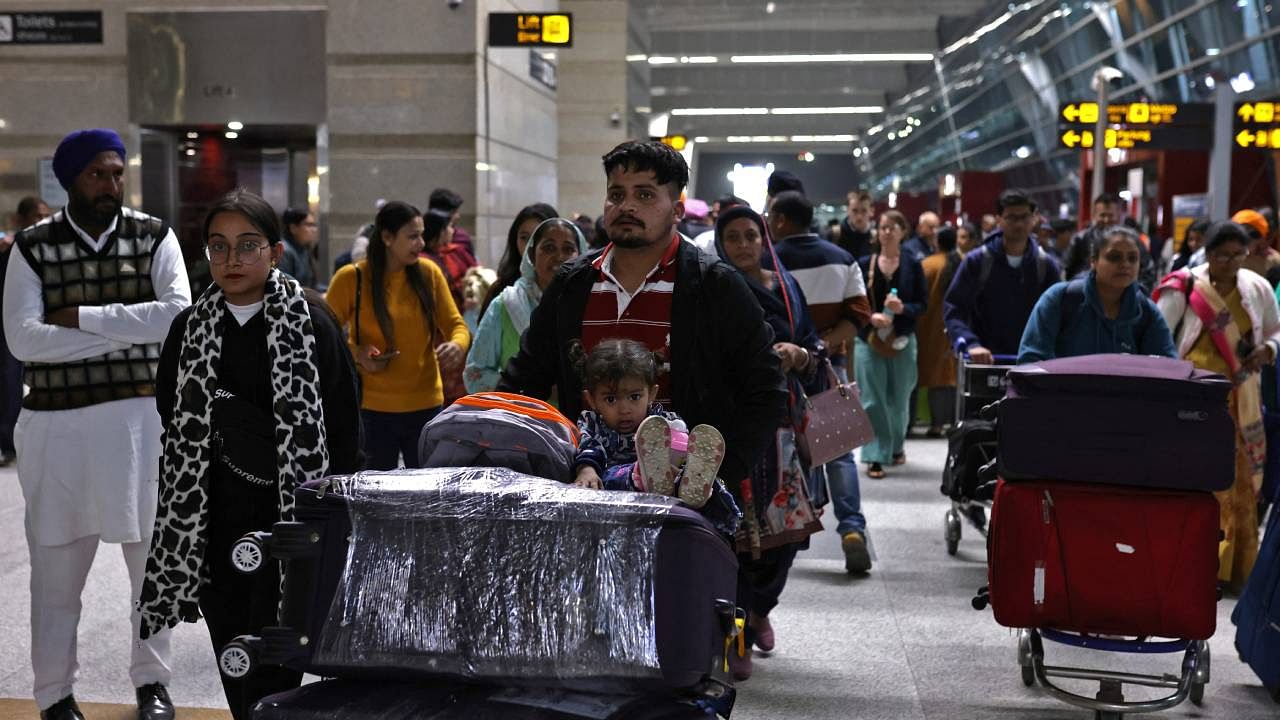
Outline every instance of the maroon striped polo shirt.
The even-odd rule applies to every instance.
[[[582,329],[582,344],[588,353],[601,341],[613,338],[626,338],[641,342],[665,359],[658,370],[659,402],[669,405],[671,398],[669,378],[670,364],[670,330],[673,292],[677,273],[676,255],[681,241],[677,234],[662,258],[646,277],[642,285],[634,295],[628,294],[611,273],[613,244],[609,245],[593,263],[597,271],[584,314]]]

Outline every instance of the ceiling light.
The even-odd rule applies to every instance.
[[[852,152],[853,156],[856,158],[861,157],[862,153],[862,149],[860,148],[855,148]]]
[[[627,62],[645,62],[649,57],[645,54],[633,54],[624,56]]]
[[[652,65],[656,65],[673,64],[678,62],[677,58],[669,56],[652,56],[648,58],[648,63]]]
[[[199,137],[198,132],[193,131],[185,133],[188,139],[198,139]]]
[[[883,106],[873,106],[809,107],[783,107],[770,109],[770,114],[779,115],[825,115],[848,114],[871,114],[884,112]]]
[[[897,137],[897,133],[890,131],[887,136],[889,140],[895,140]]]
[[[709,138],[706,136],[696,136],[693,140],[693,142],[698,143],[704,143],[709,142]]]
[[[730,61],[734,63],[749,63],[753,64],[770,63],[863,63],[886,62],[933,62],[933,53],[838,53],[836,54],[791,54],[730,56]]]
[[[223,135],[228,139],[238,139],[238,133],[233,131],[228,131]]]
[[[775,12],[776,8],[776,3],[771,1],[772,2],[767,2],[765,6],[765,10],[766,14],[771,14]]]
[[[193,156],[196,154],[196,150],[193,148],[189,148],[184,152],[188,156]]]
[[[672,116],[710,116],[733,115],[766,115],[769,111],[765,108],[679,108],[670,111]]]
[[[812,163],[814,161],[815,157],[813,153],[808,151],[799,154],[797,157],[800,161],[808,163]]]
[[[0,129],[3,129],[7,127],[7,121],[3,119],[0,119]]]
[[[635,109],[636,112],[644,114],[648,114],[652,112],[652,108],[649,106],[636,106]]]
[[[869,136],[873,136],[879,133],[883,130],[883,125],[877,125],[872,127],[867,131]]]
[[[854,137],[850,134],[836,134],[832,135],[794,135],[790,137],[790,141],[795,142],[852,142]]]
[[[1241,72],[1240,74],[1230,79],[1230,85],[1237,94],[1241,94],[1246,93],[1254,89],[1256,85],[1251,76],[1248,72]]]
[[[1204,52],[1206,56],[1217,56],[1220,52],[1220,48],[1206,48]]]
[[[718,57],[714,56],[682,56],[679,62],[686,64],[713,64],[719,61]]]
[[[229,130],[236,131],[243,130],[244,126],[242,122],[233,120],[227,123],[227,127]]]
[[[1023,145],[1015,149],[1012,154],[1019,159],[1026,159],[1030,157],[1032,153],[1032,149],[1029,146]]]
[[[1205,76],[1204,83],[1208,89],[1214,89],[1216,85],[1216,82],[1212,75]]]

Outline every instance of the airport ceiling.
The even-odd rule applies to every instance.
[[[630,60],[649,64],[652,114],[672,112],[668,133],[710,137],[714,145],[726,138],[812,136],[842,136],[868,128],[884,119],[883,108],[911,90],[911,78],[934,71],[931,55],[939,49],[939,29],[946,23],[964,22],[992,3],[984,0],[634,0],[648,31],[648,52],[629,56]],[[849,142],[825,142],[822,149],[848,152]],[[823,113],[805,111],[814,108],[825,109]]]

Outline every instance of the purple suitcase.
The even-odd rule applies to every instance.
[[[254,664],[281,664],[316,675],[335,678],[418,681],[429,678],[518,686],[553,686],[594,692],[722,694],[726,688],[711,676],[723,662],[726,633],[734,628],[737,563],[735,553],[700,514],[682,506],[665,507],[658,517],[619,498],[627,494],[585,491],[499,469],[468,469],[467,473],[510,476],[549,485],[550,497],[531,504],[553,507],[560,545],[531,552],[519,545],[532,518],[513,512],[510,520],[488,521],[446,507],[439,518],[399,518],[396,523],[367,523],[365,543],[380,542],[369,528],[384,526],[388,543],[407,535],[432,554],[459,558],[443,587],[410,588],[419,606],[442,608],[434,619],[447,635],[454,627],[478,628],[494,640],[489,648],[474,648],[478,634],[460,632],[454,650],[368,653],[357,659],[351,649],[372,644],[356,636],[375,614],[398,611],[385,605],[368,609],[349,598],[369,590],[345,587],[348,566],[370,560],[350,547],[353,525],[342,481],[309,483],[296,491],[295,521],[245,538],[233,548],[233,558],[262,561],[283,560],[285,585],[280,627],[266,628],[257,636],[237,638],[218,654],[223,674],[248,674]],[[525,557],[527,562],[566,562],[616,573],[643,555],[627,543],[657,537],[651,550],[652,577],[638,579],[648,621],[612,609],[622,601],[600,597],[602,590],[591,585],[601,570],[588,571],[573,596],[549,595],[502,561]],[[527,652],[516,660],[503,657],[507,647],[516,655],[534,633],[553,637],[569,607],[592,618],[593,630],[584,637],[558,638],[563,651],[551,659]],[[503,516],[505,506],[530,500],[495,493],[478,506],[489,516]],[[644,667],[625,654],[630,646],[640,646],[649,641],[658,667]],[[501,588],[467,580],[481,571],[511,578]],[[375,633],[422,621],[422,616],[387,619]],[[506,622],[506,613],[524,614],[524,622]],[[668,499],[635,494],[640,503]],[[594,654],[597,659],[584,666],[574,662]],[[539,629],[531,618],[544,618],[547,628]],[[598,497],[614,503],[600,511]],[[641,526],[661,523],[650,535]],[[407,567],[415,562],[412,552],[403,558]],[[543,600],[536,613],[525,606]],[[412,584],[415,576],[411,571],[403,581]]]
[[[1056,359],[1014,367],[1008,374],[1008,392],[998,406],[998,462],[1000,475],[1009,481],[1041,479],[1175,489],[1221,491],[1234,482],[1235,425],[1227,409],[1231,383],[1221,375],[1199,370],[1186,360],[1118,354],[1102,354]]]

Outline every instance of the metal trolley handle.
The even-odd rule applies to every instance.
[[[1037,682],[1051,695],[1064,702],[1095,711],[1113,713],[1144,713],[1161,711],[1179,705],[1188,698],[1194,685],[1207,683],[1209,671],[1208,643],[1198,640],[1167,643],[1140,643],[1115,643],[1114,649],[1121,650],[1120,645],[1127,645],[1124,651],[1145,653],[1166,652],[1185,646],[1181,677],[1166,674],[1157,676],[1045,665],[1043,644],[1040,631],[1033,630],[1029,632],[1031,662]],[[1175,689],[1174,694],[1147,701],[1123,701],[1122,684]],[[1061,678],[1099,681],[1101,689],[1097,697],[1087,697],[1070,692],[1053,684],[1049,678]],[[1088,644],[1072,642],[1073,644],[1103,648],[1112,643],[1098,642]]]

